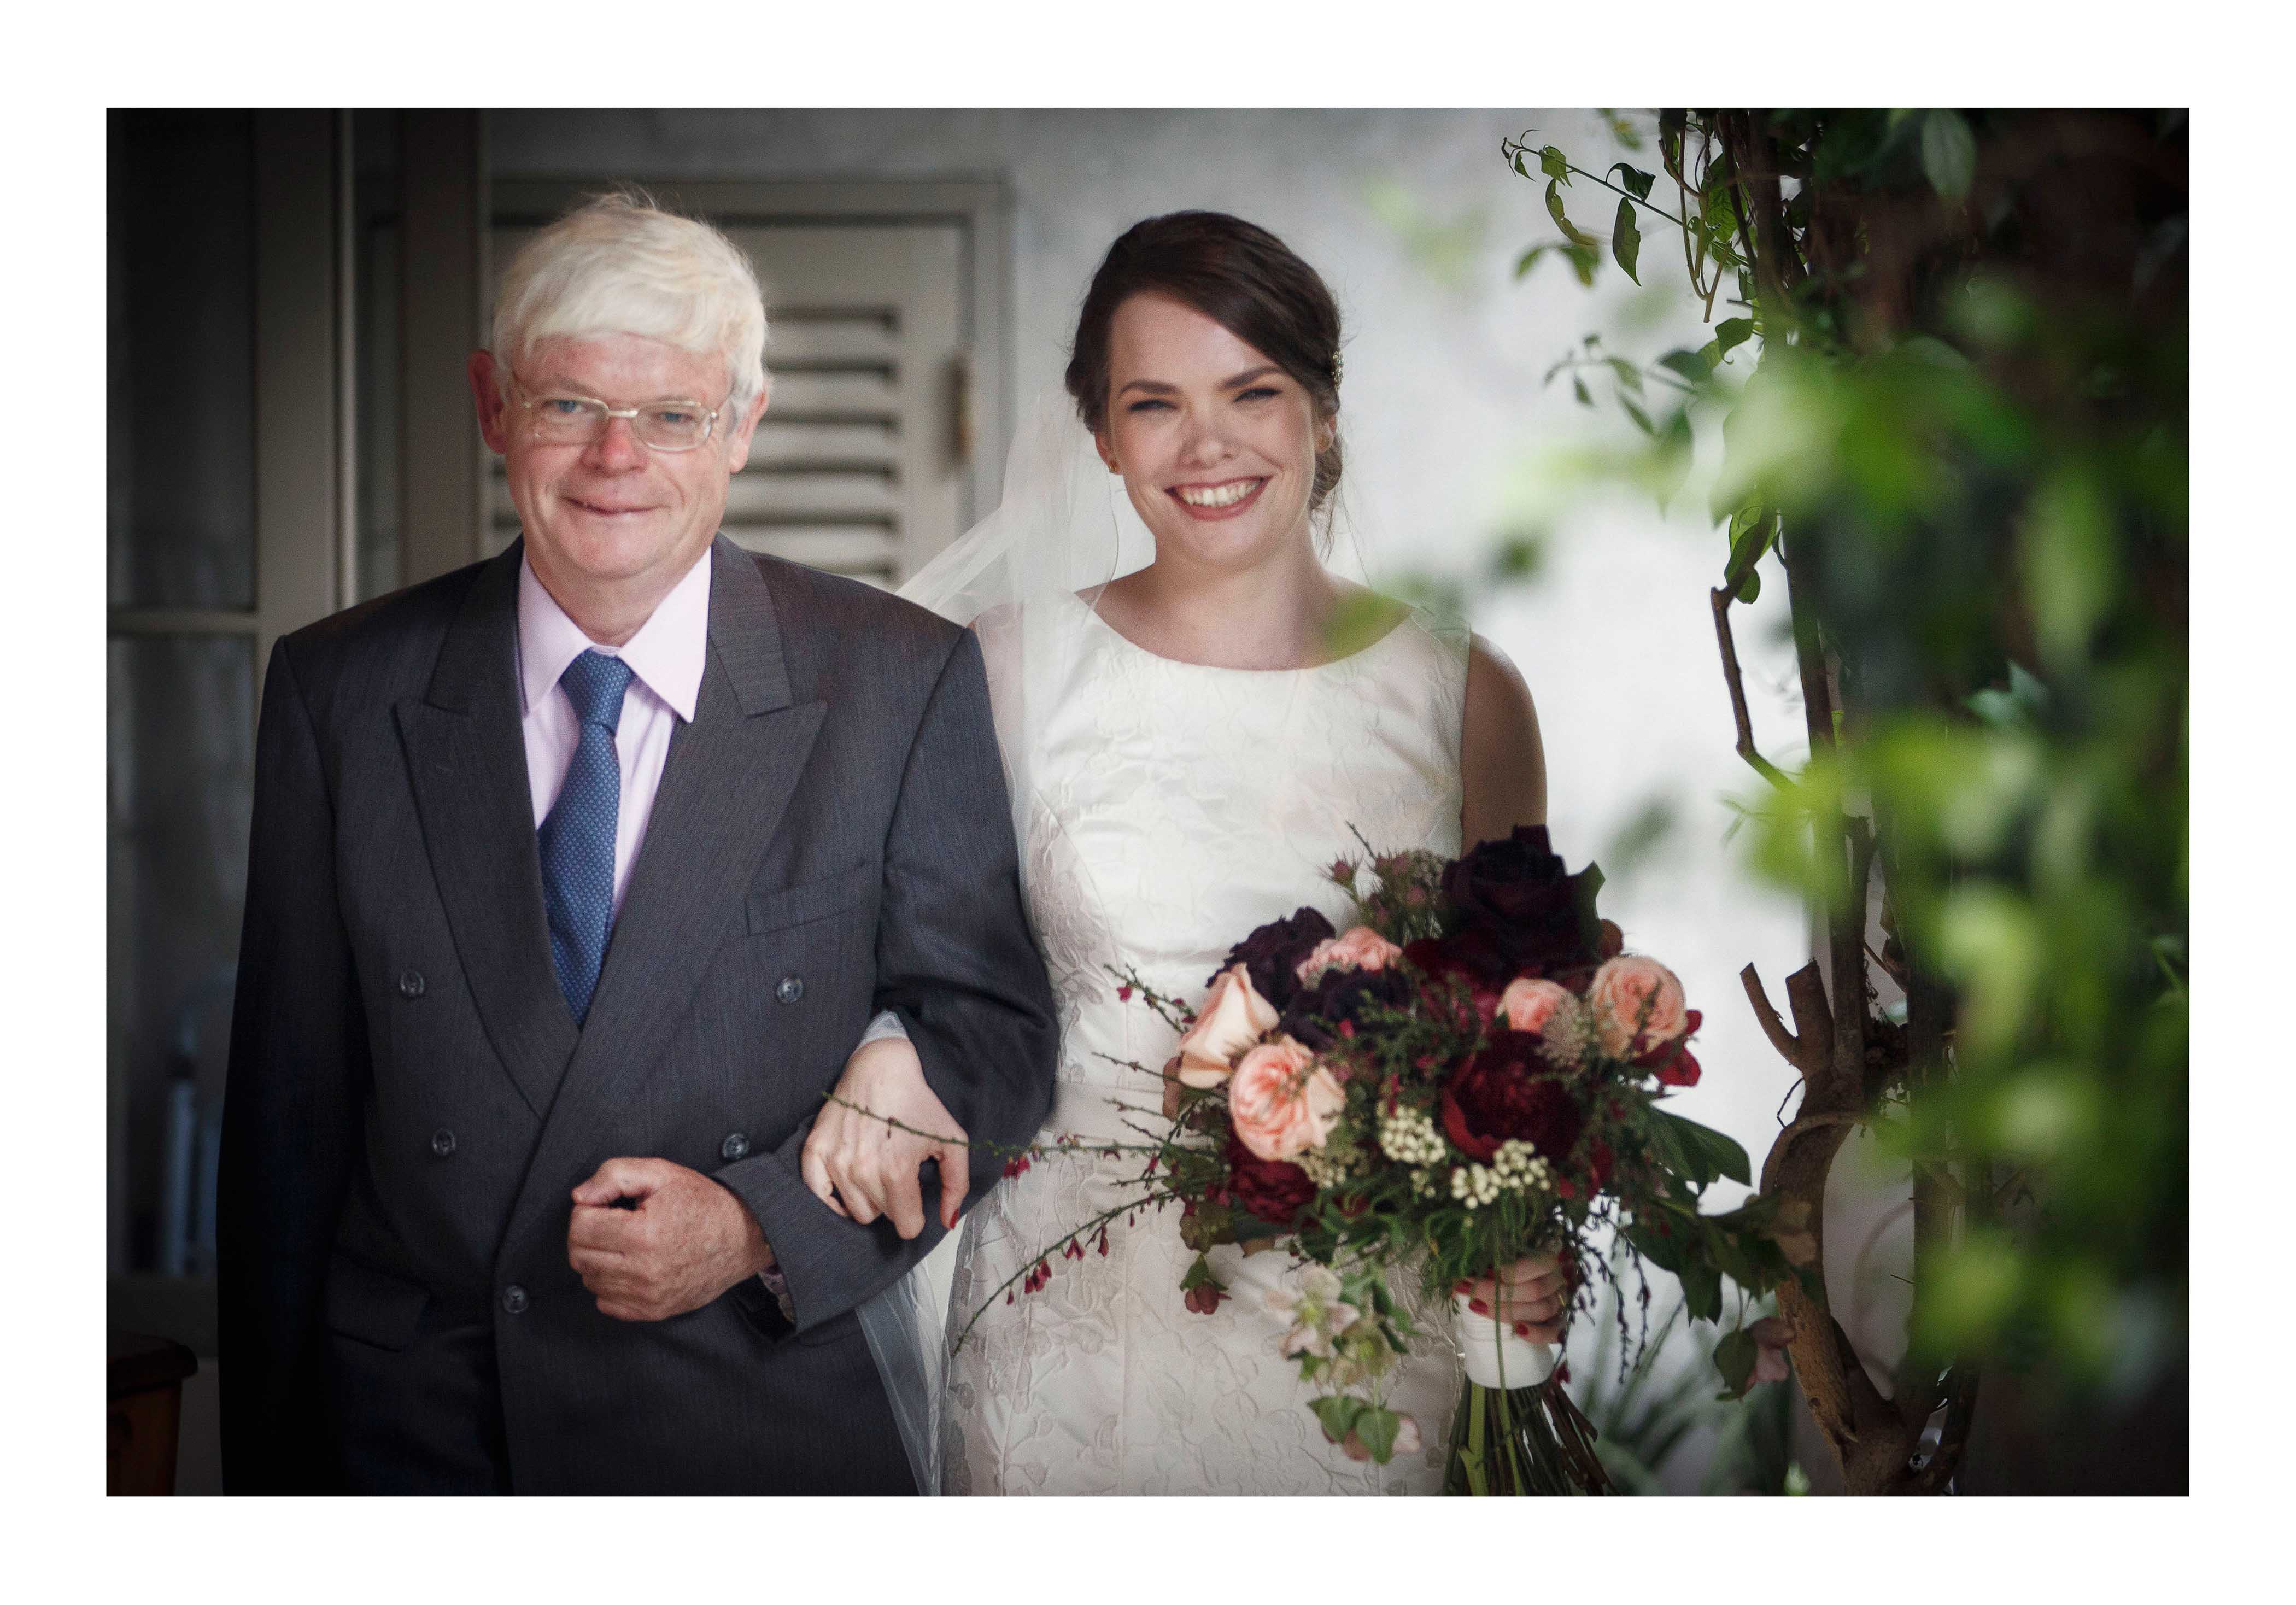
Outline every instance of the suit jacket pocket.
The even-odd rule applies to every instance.
[[[783,889],[753,895],[747,901],[747,934],[753,935],[783,929],[844,913],[862,904],[876,883],[879,872],[875,865],[865,864]]]
[[[331,1259],[325,1295],[325,1320],[332,1331],[387,1350],[403,1351],[412,1341],[430,1297],[423,1287],[337,1255]]]

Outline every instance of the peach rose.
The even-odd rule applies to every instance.
[[[1613,1057],[1623,1058],[1682,1036],[1688,1028],[1688,1014],[1682,986],[1672,971],[1654,960],[1642,955],[1621,955],[1603,964],[1596,971],[1585,998],[1595,1016],[1603,1048]]]
[[[1512,980],[1500,995],[1498,1012],[1515,1031],[1541,1032],[1558,1010],[1572,1000],[1568,989],[1554,982],[1525,977]]]
[[[1180,1040],[1178,1079],[1186,1085],[1201,1089],[1217,1086],[1230,1077],[1237,1056],[1278,1023],[1279,1011],[1255,991],[1244,965],[1236,964],[1218,976],[1196,1020]]]
[[[1307,1047],[1287,1036],[1250,1049],[1236,1065],[1229,1089],[1229,1115],[1237,1138],[1254,1156],[1267,1161],[1285,1161],[1310,1148],[1320,1148],[1344,1106],[1345,1097],[1340,1084]]]
[[[1380,971],[1401,957],[1401,949],[1368,927],[1357,925],[1339,935],[1321,941],[1297,967],[1297,975],[1302,985],[1312,985],[1320,974],[1332,968]]]

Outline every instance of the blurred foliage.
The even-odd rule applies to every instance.
[[[1614,404],[1636,427],[1638,448],[1578,463],[1581,472],[1673,499],[1685,487],[1697,434],[1719,426],[1725,448],[1709,504],[1718,528],[1717,625],[1768,580],[1787,582],[1806,699],[1817,708],[1808,760],[1769,774],[1742,839],[1758,869],[1827,910],[1870,989],[1848,1012],[1866,1047],[1863,1111],[1916,1167],[1917,1277],[1910,1371],[2034,1365],[2074,1395],[2127,1400],[2184,1363],[2187,1245],[2188,634],[2187,139],[2181,111],[1664,111],[1634,124],[1661,172],[1618,161],[1596,175],[1554,146],[1509,142],[1508,164],[1541,190],[1556,236],[1525,253],[1521,273],[1554,256],[1589,283],[1612,266],[1642,282],[1673,244],[1712,338],[1639,363],[1588,337],[1555,364],[1585,405]],[[1880,942],[1866,929],[1860,832],[1875,847]],[[1606,241],[1570,216],[1590,194],[1614,210]],[[1900,1031],[1873,994],[1905,992]]]
[[[1735,1399],[1717,1396],[1712,1350],[1718,1334],[1685,1323],[1678,1298],[1651,1324],[1648,1337],[1630,1364],[1623,1365],[1615,1296],[1608,1293],[1591,1320],[1593,1342],[1574,1368],[1573,1399],[1597,1430],[1596,1451],[1617,1492],[1642,1496],[1665,1494],[1662,1472],[1677,1454],[1690,1452],[1703,1435],[1708,1451],[1698,1485],[1700,1493],[1776,1494],[1808,1492],[1808,1480],[1792,1457],[1792,1396],[1784,1385],[1763,1385]]]

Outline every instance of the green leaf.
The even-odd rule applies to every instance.
[[[1759,569],[1754,569],[1748,572],[1737,588],[1736,594],[1738,601],[1742,603],[1751,603],[1759,598],[1762,584]]]
[[[1976,154],[1975,139],[1965,119],[1956,110],[1941,109],[1928,111],[1922,125],[1921,147],[1923,168],[1938,194],[1948,201],[1958,201],[1966,196],[1973,180]]]
[[[1732,548],[1726,565],[1723,582],[1725,589],[1734,588],[1767,551],[1776,530],[1776,519],[1764,510],[1742,510],[1732,521]],[[1751,601],[1756,592],[1740,589],[1740,600]],[[1751,511],[1757,515],[1742,525],[1747,511]]]
[[[1719,1175],[1750,1185],[1752,1175],[1746,1152],[1732,1137],[1657,1107],[1650,1110],[1655,1128],[1663,1129],[1685,1159],[1685,1173],[1695,1175],[1702,1185]]]
[[[1355,1396],[1339,1395],[1316,1397],[1309,1402],[1309,1407],[1319,1421],[1327,1438],[1333,1443],[1342,1442],[1349,1430],[1356,1429],[1359,1417],[1368,1407],[1367,1402]]]
[[[1549,178],[1566,184],[1569,183],[1569,166],[1566,156],[1556,146],[1549,145],[1539,151],[1541,169]]]
[[[1656,1228],[1657,1223],[1639,1220],[1625,1232],[1629,1242],[1643,1257],[1661,1269],[1679,1274],[1683,1263],[1681,1253],[1682,1239],[1677,1235],[1661,1234]]]
[[[1741,317],[1726,319],[1716,325],[1715,342],[1721,354],[1725,356],[1751,338],[1756,331],[1751,318]]]
[[[1636,364],[1625,357],[1612,356],[1604,359],[1607,365],[1613,371],[1621,385],[1640,395],[1644,389],[1643,375]]]
[[[1721,1397],[1731,1399],[1742,1397],[1751,1387],[1753,1371],[1759,1356],[1759,1346],[1750,1331],[1742,1328],[1726,1334],[1718,1341],[1714,1353],[1714,1363],[1728,1390]]]
[[[1390,1461],[1400,1424],[1398,1413],[1382,1408],[1366,1408],[1357,1415],[1354,1426],[1355,1436],[1371,1451],[1374,1462],[1383,1465]]]
[[[1647,200],[1655,180],[1652,175],[1636,168],[1623,162],[1614,163],[1605,175],[1624,174],[1620,185],[1639,200]]]
[[[1582,379],[1574,373],[1572,380],[1575,397],[1581,405],[1593,406],[1593,398]]]
[[[1622,197],[1619,203],[1611,242],[1613,256],[1620,266],[1638,286],[1639,281],[1636,270],[1640,237],[1633,202]]]
[[[1693,386],[1702,386],[1711,375],[1711,364],[1700,353],[1678,348],[1660,357],[1656,365],[1672,372]]]
[[[1525,167],[1521,152],[1517,151],[1513,158],[1512,162],[1513,169],[1518,175],[1528,178],[1529,176]]]
[[[1706,363],[1710,373],[1719,365],[1723,355],[1718,340],[1710,340],[1699,348],[1697,355]]]
[[[1639,406],[1621,395],[1619,398],[1621,406],[1630,418],[1645,435],[1655,436],[1656,430],[1646,413]]]
[[[1567,217],[1556,182],[1550,181],[1546,192],[1546,204],[1551,217],[1563,233],[1572,243],[1592,249],[1595,243],[1592,237],[1587,234]]]
[[[1722,1281],[1718,1272],[1701,1256],[1691,1256],[1683,1261],[1677,1272],[1683,1291],[1685,1309],[1693,1319],[1719,1321],[1723,1311]]]
[[[1541,257],[1550,252],[1561,253],[1570,264],[1581,285],[1591,285],[1600,259],[1591,247],[1567,240],[1544,242],[1527,250],[1518,258],[1514,271],[1518,280],[1527,274]]]

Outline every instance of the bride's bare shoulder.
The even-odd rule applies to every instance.
[[[1463,835],[1468,844],[1505,834],[1513,824],[1546,823],[1546,776],[1536,710],[1527,684],[1505,653],[1477,635],[1470,638],[1459,760],[1464,797]]]

